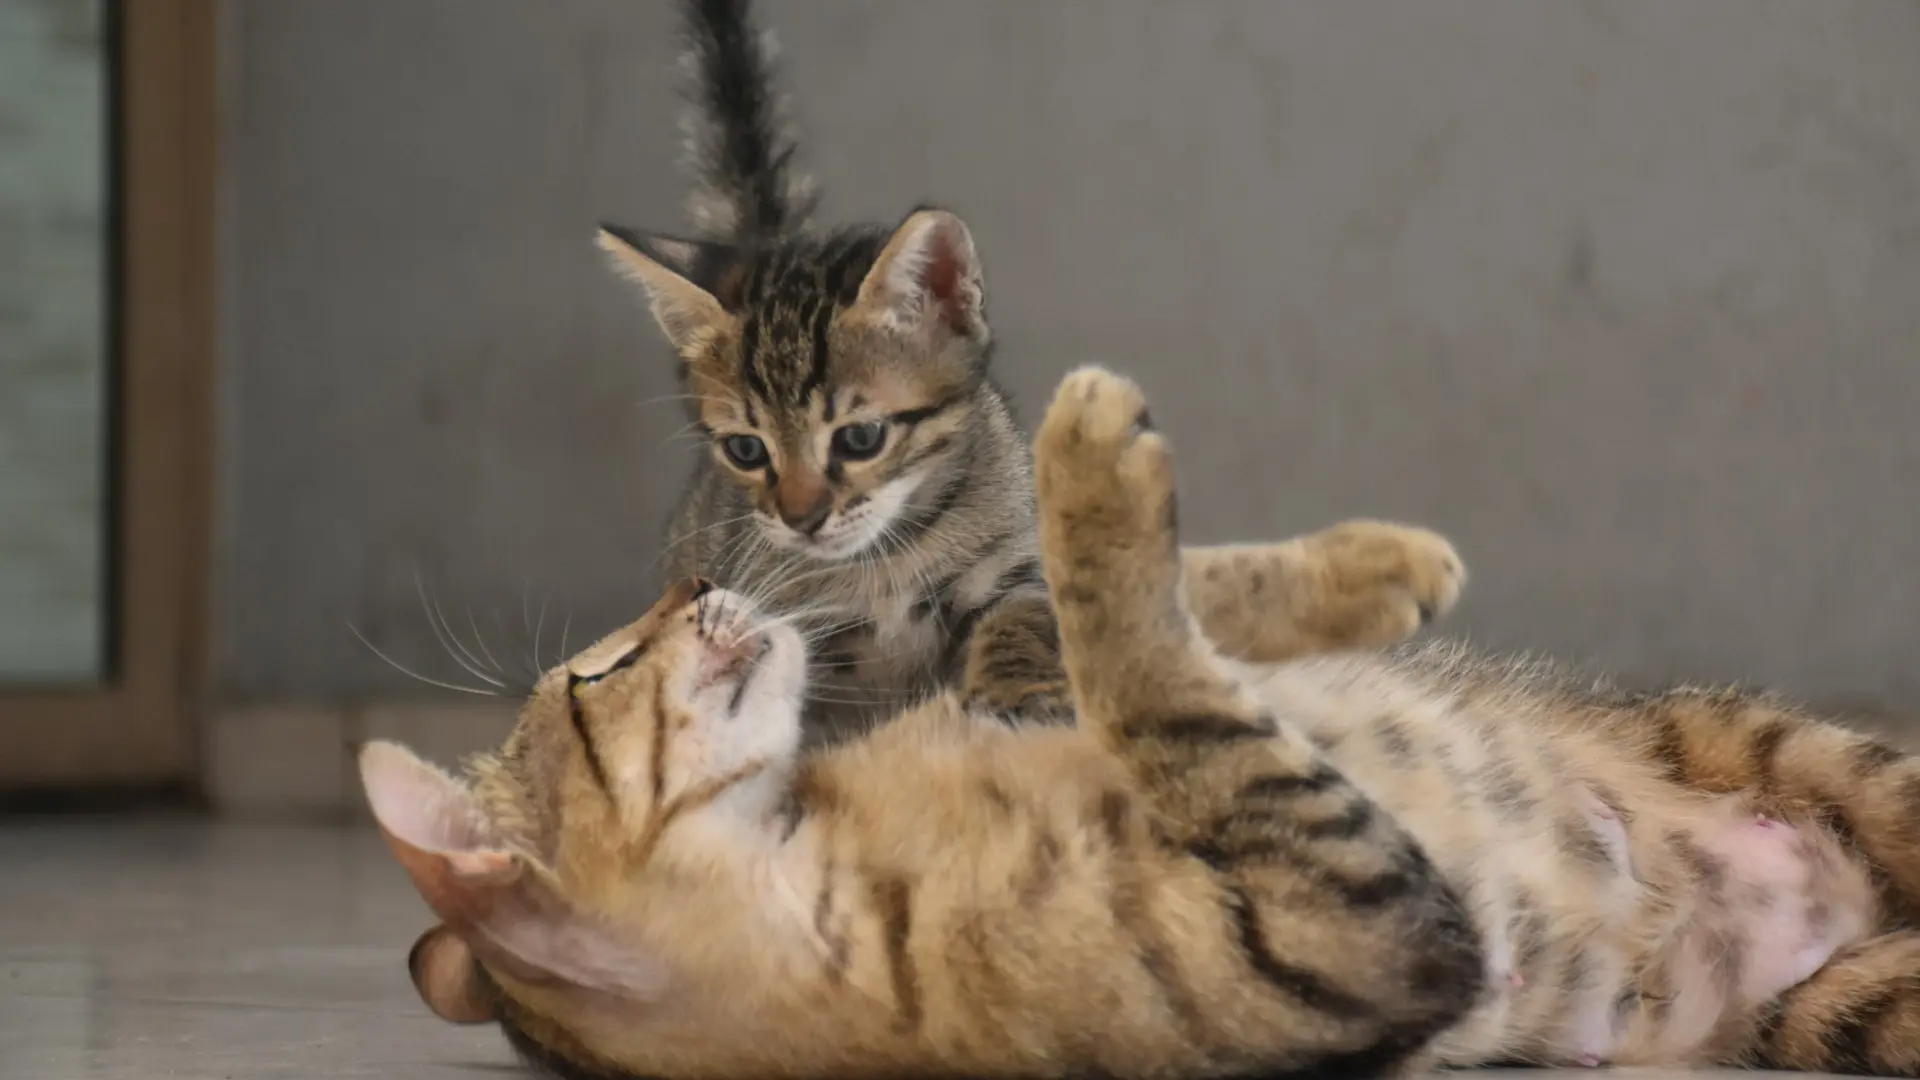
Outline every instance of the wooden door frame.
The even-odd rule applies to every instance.
[[[115,69],[109,77],[113,257],[109,303],[111,367],[108,581],[109,676],[103,683],[67,690],[0,691],[0,790],[190,787],[197,781],[193,713],[206,663],[207,555],[211,536],[218,90],[218,0],[118,0],[107,23]]]

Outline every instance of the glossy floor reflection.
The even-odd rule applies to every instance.
[[[491,1028],[457,1028],[434,1019],[419,1003],[405,972],[404,954],[429,917],[371,828],[215,828],[191,822],[119,825],[62,822],[0,825],[0,1077],[38,1080],[121,1078],[440,1077],[519,1075],[512,1056]]]
[[[8,1080],[345,1078],[515,1077],[522,1074],[500,1037],[490,1028],[458,1028],[436,1021],[418,1003],[404,970],[404,954],[428,916],[370,828],[217,827],[192,821],[130,824],[64,821],[0,823],[0,1076]],[[1497,1080],[1527,1080],[1540,1074],[1502,1069]]]

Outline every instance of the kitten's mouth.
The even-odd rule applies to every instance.
[[[851,560],[862,552],[868,545],[867,541],[862,537],[841,535],[830,539],[810,538],[804,542],[802,549],[803,553],[816,560],[827,562],[842,562]]]
[[[818,533],[809,535],[779,524],[770,523],[764,526],[764,532],[778,546],[816,560],[831,562],[844,561],[858,554],[869,543],[865,538],[840,531],[831,536]]]

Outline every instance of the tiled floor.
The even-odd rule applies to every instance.
[[[177,1078],[184,1080],[265,1080],[278,1077],[509,1078],[521,1074],[497,1033],[487,1028],[456,1028],[434,1020],[419,1004],[404,972],[404,954],[427,915],[370,829],[215,827],[186,821],[121,824],[65,821],[0,824],[0,1076],[10,1080]],[[1539,1074],[1501,1070],[1497,1080],[1526,1080]]]
[[[184,822],[107,826],[96,822],[0,825],[0,1076],[12,1080],[179,1078],[190,1080],[264,1080],[281,1077],[512,1077],[519,1073],[500,1036],[490,1028],[459,1028],[439,1022],[422,1008],[405,973],[404,953],[428,916],[369,826],[357,829],[211,828]]]

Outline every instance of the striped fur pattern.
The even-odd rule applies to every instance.
[[[816,737],[856,730],[941,686],[960,688],[972,706],[1011,717],[1063,720],[1070,712],[1037,556],[1028,450],[1002,391],[991,378],[983,270],[969,228],[950,211],[919,209],[894,226],[811,227],[811,204],[769,74],[767,50],[744,0],[685,0],[697,238],[682,239],[606,225],[599,240],[618,270],[640,284],[677,355],[692,426],[706,444],[668,532],[668,575],[711,579],[795,620],[819,646],[807,727]],[[1376,522],[1354,522],[1286,544],[1194,549],[1188,554],[1196,609],[1224,649],[1267,661],[1315,649],[1394,643],[1453,602],[1461,586],[1460,561],[1445,541],[1429,532]]]
[[[362,773],[382,829],[442,922],[415,947],[414,976],[425,1001],[447,1019],[501,1022],[528,1056],[562,1077],[1108,1076],[1367,1076],[1433,1064],[1729,1064],[1920,1075],[1919,938],[1906,921],[1920,890],[1920,762],[1762,698],[1691,690],[1637,698],[1443,647],[1251,664],[1222,656],[1193,612],[1177,540],[1171,458],[1134,385],[1095,369],[1063,384],[1035,442],[1040,538],[1077,725],[1007,727],[972,716],[948,693],[841,747],[800,754],[804,641],[739,594],[692,582],[543,681],[506,749],[457,782],[389,743],[367,748]]]

